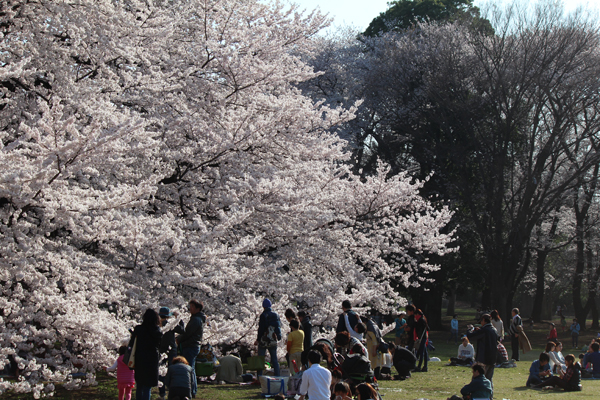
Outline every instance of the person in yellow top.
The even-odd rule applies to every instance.
[[[287,343],[287,349],[289,356],[289,363],[290,361],[289,369],[292,376],[296,373],[294,366],[294,361],[296,362],[296,366],[299,370],[302,364],[301,361],[301,356],[304,349],[303,343],[304,341],[304,332],[299,329],[299,322],[296,320],[291,320],[290,323],[291,332],[288,334]]]
[[[384,365],[383,354],[384,353],[378,352],[379,343],[381,342],[381,333],[377,325],[369,318],[361,316],[361,321],[365,324],[367,328],[366,337],[366,346],[368,354],[369,361],[371,362],[371,367],[374,371],[376,378],[379,379],[380,377],[381,367]]]

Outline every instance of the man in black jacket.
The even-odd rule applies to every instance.
[[[339,317],[338,323],[336,329],[336,333],[344,332],[348,332],[345,321],[345,316],[347,313],[350,326],[353,329],[360,321],[358,315],[352,310],[352,306],[349,300],[344,300],[342,303],[342,307],[343,313]]]
[[[411,375],[411,370],[415,368],[417,359],[413,352],[401,346],[399,346],[389,343],[389,351],[392,357],[392,361],[394,366],[398,373],[400,381],[412,376]]]
[[[189,301],[189,309],[191,316],[189,321],[183,331],[176,328],[174,332],[181,333],[176,340],[177,344],[181,346],[181,355],[186,358],[193,371],[193,379],[196,379],[195,369],[196,359],[200,351],[203,333],[203,326],[206,321],[206,317],[203,312],[203,303],[197,300],[193,299]]]
[[[493,377],[497,353],[497,345],[498,337],[497,332],[491,323],[491,317],[488,313],[481,316],[481,328],[472,330],[467,334],[467,338],[472,342],[477,341],[477,347],[475,360],[484,365],[485,376],[492,384],[493,389]]]
[[[301,323],[300,328],[304,333],[304,339],[303,346],[304,350],[303,353],[302,360],[306,359],[308,353],[313,346],[312,327],[311,319],[309,315],[304,311],[299,311],[297,315]],[[305,366],[308,367],[308,365]]]

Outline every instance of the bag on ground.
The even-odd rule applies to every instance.
[[[277,377],[263,375],[259,377],[259,381],[261,386],[261,391],[262,395],[267,395],[271,396],[281,393],[285,396],[287,396],[287,389],[288,385],[289,377],[285,377],[279,376]]]

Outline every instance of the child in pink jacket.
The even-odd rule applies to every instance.
[[[117,381],[119,393],[119,400],[131,400],[132,389],[133,389],[135,382],[134,373],[135,371],[130,369],[123,361],[123,357],[127,348],[126,346],[121,346],[118,351],[119,356],[115,362],[111,367],[106,368],[106,371],[111,372],[117,370]]]

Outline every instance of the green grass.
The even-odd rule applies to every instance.
[[[456,356],[457,348],[453,343],[445,344],[450,332],[441,331],[430,333],[436,349],[430,353],[430,357],[439,357],[442,362],[430,362],[428,373],[414,373],[411,379],[404,381],[380,381],[380,391],[384,396],[384,400],[404,400],[424,398],[432,400],[445,399],[453,394],[459,394],[460,388],[471,380],[471,369],[464,367],[449,367],[445,365],[450,357]],[[503,369],[496,369],[494,375],[495,399],[539,399],[556,400],[568,398],[587,399],[597,398],[600,391],[600,380],[586,380],[582,381],[584,391],[567,395],[561,391],[545,391],[533,390],[525,387],[529,367],[532,361],[537,359],[545,344],[549,328],[548,324],[538,323],[533,329],[526,326],[526,331],[534,350],[522,356],[517,368]],[[199,390],[196,398],[206,400],[232,400],[259,399],[260,389],[256,386],[225,385],[199,385]],[[92,399],[117,399],[116,379],[102,372],[98,374],[98,386],[75,391],[57,390],[54,398],[58,400]],[[469,309],[457,309],[462,332],[467,323],[473,323],[474,311]],[[567,332],[563,333],[559,331],[559,338],[565,346],[564,355],[572,353],[577,357],[579,351],[570,350],[570,336]],[[595,332],[585,331],[580,338],[579,345],[587,343],[595,336]],[[21,394],[4,394],[1,399],[31,399],[34,397]],[[449,329],[449,316],[444,320]],[[152,399],[158,398],[156,388]],[[510,344],[507,349],[510,356]],[[558,318],[552,322],[557,323]]]

